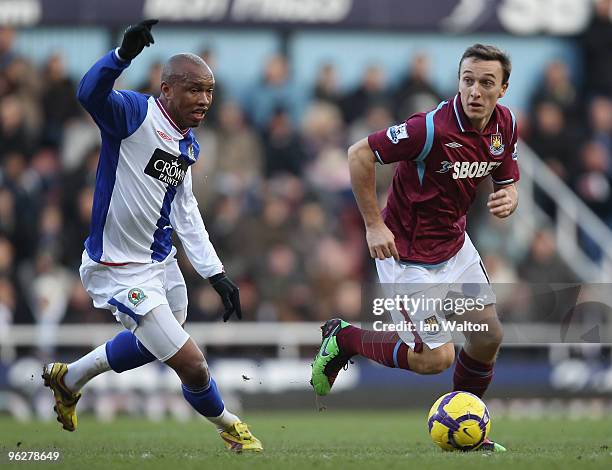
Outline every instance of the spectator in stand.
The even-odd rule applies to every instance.
[[[369,108],[376,105],[384,105],[388,106],[390,101],[390,94],[386,82],[385,74],[382,68],[377,65],[370,65],[365,71],[360,83],[356,88],[345,95],[342,100],[342,110],[345,122],[350,124],[354,121],[364,116]]]
[[[62,260],[64,265],[73,268],[72,272],[80,266],[81,261],[83,241],[86,239],[89,233],[91,220],[91,208],[93,204],[93,186],[83,186],[79,191],[72,195],[72,199],[69,213],[70,217],[66,216],[66,230],[62,237],[63,243],[62,253],[63,255]]]
[[[37,254],[32,266],[25,266],[21,275],[23,285],[30,285],[27,298],[31,305],[31,309],[38,325],[37,338],[39,351],[43,358],[47,358],[55,351],[55,338],[58,332],[59,325],[66,313],[71,290],[75,279],[74,275],[58,263],[53,254],[44,251]]]
[[[14,253],[13,246],[10,240],[4,236],[5,235],[0,234],[0,276],[5,277],[12,277],[15,273],[15,259]]]
[[[548,282],[575,282],[576,278],[575,274],[571,271],[563,260],[558,255],[556,242],[552,232],[546,229],[541,229],[534,234],[528,254],[524,260],[518,265],[518,272],[521,279],[527,282],[535,283]]]
[[[325,63],[319,70],[315,83],[315,86],[312,95],[315,101],[321,101],[335,106],[339,108],[341,106],[342,94],[338,83],[337,68],[331,63]]]
[[[72,171],[76,169],[81,165],[91,149],[100,145],[100,135],[99,130],[90,116],[82,110],[78,118],[68,121],[64,127],[62,140],[59,151],[61,165],[65,171]]]
[[[14,237],[12,241],[17,265],[33,255],[37,241],[37,227],[39,203],[42,197],[42,188],[36,172],[28,166],[28,161],[22,153],[12,152],[4,154],[0,161],[1,177],[0,181],[3,188],[12,194],[15,219]]]
[[[580,40],[582,47],[583,54],[585,95],[590,96],[601,94],[612,97],[612,62],[610,59],[610,51],[612,51],[612,0],[595,0],[594,14],[590,24],[585,31]]]
[[[10,239],[14,239],[19,236],[17,229],[17,215],[15,205],[15,198],[12,192],[7,188],[0,184],[0,234],[4,234]]]
[[[15,350],[9,350],[3,346],[9,343],[10,327],[13,323],[16,304],[16,297],[13,284],[10,279],[0,275],[0,363],[9,363],[15,359]]]
[[[430,61],[428,56],[423,53],[418,53],[413,56],[408,72],[400,81],[394,92],[393,97],[395,119],[402,122],[414,113],[421,112],[435,108],[442,99],[440,94],[430,81]]]
[[[611,158],[606,149],[600,142],[591,140],[585,143],[582,147],[580,154],[580,168],[573,180],[573,186],[577,194],[589,207],[597,215],[612,228],[612,180],[610,176],[611,166]]]
[[[47,253],[55,260],[60,260],[63,254],[64,240],[64,218],[59,206],[55,204],[48,204],[41,210],[37,246],[38,251]]]
[[[251,187],[261,178],[264,164],[264,158],[261,139],[248,123],[241,107],[236,102],[228,101],[222,104],[219,112],[217,136],[218,140],[216,162],[216,170],[224,184],[228,183],[240,190]],[[236,183],[228,182],[228,178],[237,179]],[[219,191],[220,187],[214,190]]]
[[[271,246],[266,255],[263,268],[267,275],[257,280],[258,287],[264,301],[269,302],[273,307],[277,320],[294,321],[302,321],[307,320],[310,312],[309,306],[312,302],[312,293],[304,274],[302,263],[295,250],[288,244],[289,239],[284,242]]]
[[[538,104],[543,102],[548,103],[553,103],[559,107],[563,113],[565,121],[568,123],[568,127],[574,127],[579,124],[580,116],[579,96],[575,86],[571,81],[569,68],[567,63],[557,60],[548,64],[544,72],[544,79],[532,96],[531,101],[531,109],[536,108]]]
[[[271,120],[278,118],[279,110],[284,110],[285,117],[288,118],[291,125],[295,125],[298,121],[297,111],[295,106],[296,96],[296,91],[290,76],[288,61],[286,57],[280,54],[276,54],[269,58],[265,66],[262,82],[257,84],[249,94],[247,109],[251,112],[251,117],[255,125],[261,130],[268,128]]]
[[[554,172],[562,179],[567,181],[570,173],[575,168],[574,155],[577,148],[575,139],[571,136],[566,124],[563,112],[559,105],[550,101],[542,101],[537,104],[534,110],[534,120],[532,132],[528,138],[528,143],[538,156],[543,159]]]
[[[547,229],[541,229],[535,233],[531,243],[528,256],[519,264],[518,269],[519,276],[523,282],[522,286],[517,286],[517,292],[515,298],[515,303],[522,306],[517,312],[516,308],[513,316],[527,318],[533,321],[540,322],[552,319],[558,324],[558,315],[561,307],[558,296],[554,294],[554,283],[572,283],[578,280],[575,274],[571,271],[566,263],[560,258],[553,233]]]
[[[316,160],[322,152],[332,149],[344,150],[346,146],[345,125],[340,112],[337,107],[327,102],[315,101],[307,108],[303,118],[301,132],[303,143],[309,162]]]
[[[496,255],[501,257],[508,262],[514,265],[522,258],[524,257],[526,252],[525,241],[521,239],[520,231],[515,228],[520,223],[520,219],[514,218],[504,221],[499,219],[487,220],[489,218],[481,217],[480,222],[470,233],[474,233],[478,241],[481,252],[487,255]]]
[[[595,214],[601,218],[607,226],[612,228],[612,180],[610,176],[611,158],[606,148],[599,141],[594,140],[584,143],[580,155],[580,168],[573,180],[573,187],[577,194]],[[597,244],[581,230],[578,230],[581,244],[591,259],[597,261],[601,260],[601,250]]]
[[[48,145],[56,149],[60,147],[63,137],[63,133],[64,127],[69,120],[79,117],[81,113],[75,94],[75,82],[66,74],[63,59],[59,54],[54,54],[47,60],[43,75],[43,86],[41,100],[43,114],[42,133],[41,140],[43,145]]]
[[[284,109],[277,109],[270,119],[264,137],[265,173],[267,177],[279,174],[287,173],[297,176],[301,175],[306,164],[307,160],[300,137],[297,133],[294,127],[289,113]]]
[[[42,113],[41,108],[40,93],[43,87],[42,76],[30,62],[23,57],[16,56],[3,72],[6,82],[6,97],[13,97],[19,102],[22,114],[23,122],[27,133],[27,137],[31,140],[30,147],[34,147],[38,143],[38,139],[42,123]]]
[[[609,157],[612,157],[612,101],[610,98],[601,96],[594,97],[589,106],[589,111],[590,137],[602,145],[605,149]]]
[[[15,36],[15,31],[12,27],[8,26],[0,26],[0,72],[4,71],[13,60],[15,59],[16,55],[13,49]]]
[[[155,61],[150,64],[146,79],[142,83],[136,87],[136,91],[146,94],[156,96],[158,95],[160,89],[161,81],[162,63],[159,61]]]
[[[11,152],[23,152],[29,156],[35,149],[26,121],[24,107],[17,95],[12,94],[4,97],[0,102],[0,152],[4,154]]]
[[[14,246],[9,239],[5,237],[0,233],[0,290],[0,311],[4,307],[5,320],[17,323],[22,323],[32,319],[28,304],[19,297],[19,290],[17,280],[17,271],[20,265],[15,253]]]
[[[369,107],[363,117],[353,122],[349,128],[348,133],[348,142],[354,142],[380,129],[386,128],[393,124],[394,119],[387,107],[380,104],[376,104]]]

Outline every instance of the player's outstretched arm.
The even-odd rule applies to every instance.
[[[494,192],[490,194],[487,205],[491,214],[500,218],[505,218],[511,215],[516,209],[518,205],[518,192],[514,182],[513,184],[502,186],[494,185]]]
[[[375,168],[376,158],[369,145],[368,139],[364,138],[351,146],[348,151],[349,168],[352,188],[366,227],[366,239],[371,257],[382,260],[390,257],[399,258],[393,235],[384,222],[381,215],[376,195]]]
[[[126,91],[113,91],[114,83],[124,69],[130,65],[129,61],[124,59],[137,55],[145,46],[152,43],[151,27],[158,20],[148,20],[135,26],[130,26],[125,32],[121,47],[108,53],[95,63],[85,75],[80,82],[77,93],[77,97],[82,106],[90,113],[100,128],[105,132],[120,138],[124,138],[140,125],[146,114],[146,98],[138,93]],[[123,49],[124,56],[119,57],[118,53]]]

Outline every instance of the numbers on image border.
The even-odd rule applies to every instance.
[[[13,462],[22,461],[58,461],[62,454],[58,451],[25,451],[9,451],[7,454],[8,460]]]

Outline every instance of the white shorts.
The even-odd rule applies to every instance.
[[[447,314],[453,313],[427,307],[424,299],[434,299],[444,300],[470,297],[480,305],[488,305],[496,303],[496,299],[480,256],[466,233],[464,244],[455,256],[444,262],[434,265],[411,264],[390,258],[383,260],[375,260],[379,279],[386,298],[392,298],[398,295],[423,299],[419,307],[411,310],[409,316],[405,310],[390,310],[393,324],[413,323],[409,330],[398,329],[397,333],[402,340],[416,352],[420,352],[424,343],[432,350],[452,341],[452,333],[441,328],[436,331],[431,329],[432,324],[440,326],[445,320]]]
[[[120,323],[126,328],[135,333],[139,339],[156,357],[173,355],[178,349],[174,350],[176,345],[182,346],[188,337],[187,333],[180,327],[186,320],[187,304],[187,292],[184,279],[175,258],[176,249],[174,247],[168,257],[163,262],[147,264],[130,263],[124,266],[109,266],[98,263],[90,259],[86,251],[83,252],[80,276],[85,289],[92,299],[96,308],[109,309]],[[143,328],[136,334],[136,330],[142,322],[143,317],[157,307],[167,305],[174,317],[177,324],[155,334],[155,328]],[[150,338],[140,338],[146,331],[150,331]],[[165,324],[171,320],[163,319]]]

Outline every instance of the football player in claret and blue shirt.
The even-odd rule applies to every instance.
[[[262,451],[261,443],[238,417],[227,410],[201,351],[182,327],[187,315],[187,289],[175,257],[176,250],[172,244],[172,232],[176,231],[191,263],[201,276],[208,279],[221,297],[225,308],[224,322],[234,313],[241,319],[239,289],[225,274],[223,266],[210,241],[192,191],[191,165],[198,160],[199,146],[191,129],[201,123],[212,103],[215,81],[211,70],[200,57],[189,53],[173,55],[162,68],[161,94],[157,98],[130,91],[113,91],[114,81],[140,52],[154,42],[151,30],[158,20],[148,20],[127,28],[120,47],[103,56],[84,76],[78,90],[79,101],[91,115],[100,129],[102,141],[97,173],[90,234],[85,243],[80,273],[83,284],[97,308],[109,308],[126,329],[109,341],[71,364],[51,363],[43,367],[43,380],[54,392],[56,413],[65,430],[73,431],[77,428],[76,405],[81,395],[80,390],[92,378],[106,371],[125,372],[158,359],[174,369],[181,381],[184,396],[191,406],[216,426],[227,448],[234,451]]]
[[[477,44],[466,50],[460,61],[458,93],[429,112],[415,114],[402,123],[377,132],[351,146],[348,153],[352,187],[366,227],[366,238],[371,257],[375,259],[380,282],[397,290],[399,286],[424,299],[452,299],[457,293],[450,287],[459,286],[462,296],[477,287],[477,293],[472,295],[472,307],[464,318],[487,327],[487,332],[465,333],[466,341],[457,358],[454,375],[454,391],[466,391],[482,397],[491,381],[496,357],[502,338],[502,329],[495,308],[495,297],[481,259],[466,232],[466,216],[480,183],[491,178],[494,188],[488,199],[489,210],[495,217],[506,218],[515,211],[518,201],[516,183],[519,178],[517,162],[517,126],[513,113],[497,102],[507,91],[511,67],[509,57],[496,47]],[[451,311],[446,314],[442,311],[420,306],[409,312],[403,306],[390,310],[393,321],[400,331],[370,331],[357,328],[339,319],[330,320],[323,325],[323,342],[313,364],[312,384],[319,396],[329,393],[337,375],[352,356],[361,355],[387,366],[405,369],[421,374],[437,374],[450,367],[455,359],[454,345],[449,331],[442,327],[447,317],[454,318],[465,312]],[[385,209],[381,213],[377,204],[375,185],[375,163],[387,164],[398,162]],[[486,440],[481,448],[500,451],[504,447]]]

